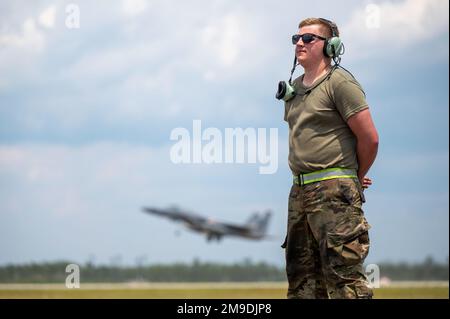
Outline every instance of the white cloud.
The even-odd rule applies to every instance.
[[[20,34],[13,33],[7,34],[0,34],[0,46],[7,47],[13,47],[20,48],[26,50],[32,50],[38,51],[42,50],[45,44],[45,40],[44,33],[36,27],[35,19],[29,18],[24,21],[22,26],[22,30]]]
[[[341,28],[342,37],[346,45],[350,50],[353,57],[366,58],[371,56],[375,51],[377,55],[382,50],[387,54],[392,54],[396,51],[417,50],[426,50],[422,45],[423,41],[429,40],[437,37],[448,31],[449,17],[449,2],[445,0],[405,0],[397,2],[383,2],[379,4],[369,4],[370,7],[362,7],[354,11],[348,23]],[[379,23],[378,28],[374,20],[374,14],[376,15],[378,10],[379,15],[379,19],[375,18]]]
[[[0,89],[5,91],[18,85],[24,85],[25,82],[32,82],[36,77],[43,81],[45,77],[35,72],[41,58],[45,57],[48,52],[46,49],[49,45],[49,29],[54,27],[57,9],[56,6],[50,6],[45,9],[40,8],[42,5],[37,2],[22,4],[15,2],[6,7],[4,11],[0,12],[0,54]]]
[[[94,82],[98,83],[100,79],[109,79],[110,77],[123,75],[124,73],[133,69],[136,65],[143,64],[155,57],[155,49],[152,45],[152,43],[147,43],[142,45],[121,47],[105,48],[100,48],[88,54],[81,55],[75,63],[66,67],[62,73],[70,79],[73,80],[83,80],[89,83]]]
[[[190,64],[196,68],[203,76],[205,80],[209,81],[233,79],[251,74],[251,72],[269,62],[275,55],[279,48],[267,44],[267,38],[270,38],[271,34],[269,25],[265,24],[264,14],[260,12],[256,12],[252,15],[246,14],[244,8],[239,8],[226,12],[209,16],[204,24],[199,31],[198,45],[193,45],[189,56],[188,54]]]
[[[114,5],[86,2],[80,4],[85,28],[70,31],[66,29],[45,30],[36,20],[39,16],[46,15],[49,22],[53,6],[37,8],[32,13],[25,32],[0,29],[0,43],[20,45],[36,43],[36,47],[48,45],[48,50],[34,60],[36,50],[25,47],[15,50],[0,50],[0,87],[5,91],[9,88],[16,89],[25,82],[31,89],[22,111],[7,113],[22,123],[26,132],[45,132],[51,127],[53,133],[70,129],[75,133],[80,129],[108,129],[136,121],[138,126],[147,121],[178,117],[191,118],[199,115],[204,119],[221,118],[225,120],[253,121],[266,118],[267,114],[260,110],[274,101],[272,92],[269,98],[260,98],[275,88],[277,81],[288,76],[291,55],[288,32],[295,31],[297,22],[304,13],[289,12],[279,17],[276,4],[270,4],[269,9],[261,9],[255,2],[231,3],[224,1],[214,1],[205,5],[199,1],[194,3],[151,2],[151,11],[145,2],[118,2]],[[380,4],[382,15],[380,30],[368,30],[364,28],[365,7],[359,7],[348,26],[343,28],[343,35],[349,54],[373,55],[375,50],[384,50],[383,43],[409,37],[396,33],[404,19],[400,13],[405,12],[421,22],[431,12],[431,33],[438,32],[447,21],[441,17],[447,15],[445,8],[437,8],[444,2],[408,1]],[[123,19],[122,5],[141,15],[129,20]],[[353,2],[346,14],[333,10],[337,17],[346,17],[360,2]],[[412,44],[398,51],[399,56],[408,52]],[[130,23],[135,27],[131,33],[125,30]],[[307,10],[315,11],[315,4]],[[24,40],[26,33],[31,40]],[[373,36],[365,34],[373,31]],[[99,123],[94,128],[91,123]]]
[[[56,9],[56,7],[54,6],[50,6],[42,12],[39,16],[38,20],[41,25],[47,28],[53,28],[55,23]]]
[[[232,66],[236,61],[239,56],[242,37],[242,23],[237,15],[230,14],[225,16],[220,20],[213,24],[206,26],[202,31],[202,40],[203,48],[207,50],[210,49],[212,54],[218,57],[218,61],[225,66]]]
[[[132,17],[141,14],[146,10],[148,6],[148,2],[145,0],[122,0],[122,9],[125,15],[127,16],[131,16]]]
[[[148,176],[134,175],[129,169],[135,167],[142,168],[151,162],[152,153],[151,149],[104,143],[79,147],[70,147],[62,145],[40,145],[4,146],[0,147],[0,174],[12,184],[20,183],[21,193],[14,193],[8,201],[19,201],[19,198],[26,199],[20,206],[24,207],[31,205],[38,211],[44,210],[53,215],[89,215],[99,202],[89,200],[89,194],[107,192],[115,182],[119,185],[126,180],[130,185],[139,181],[145,184],[145,180]]]

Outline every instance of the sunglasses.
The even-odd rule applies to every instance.
[[[310,43],[316,38],[320,39],[321,40],[326,40],[326,38],[310,33],[306,33],[301,35],[300,34],[296,34],[292,36],[292,42],[295,46],[297,44],[300,39],[302,39],[302,42],[306,44]]]

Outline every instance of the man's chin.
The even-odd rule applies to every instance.
[[[297,60],[298,64],[299,64],[304,67],[306,65],[308,65],[308,60],[302,57],[297,57]]]

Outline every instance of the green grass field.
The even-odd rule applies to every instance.
[[[114,298],[176,299],[284,299],[286,294],[286,283],[178,283],[156,284],[140,284],[81,284],[80,289],[68,289],[61,285],[53,284],[0,284],[0,299],[23,298],[41,299],[46,298],[73,298],[80,299],[103,298]],[[375,289],[375,299],[394,299],[398,298],[405,299],[449,299],[449,293],[448,282],[440,283],[406,283]]]

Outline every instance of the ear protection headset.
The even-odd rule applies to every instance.
[[[323,50],[324,55],[327,57],[333,58],[334,62],[340,61],[340,60],[339,56],[343,54],[345,50],[343,42],[341,40],[338,35],[338,31],[337,27],[335,23],[329,20],[323,18],[319,18],[319,20],[326,24],[331,28],[332,34],[331,38],[327,38],[325,41],[324,45]]]

